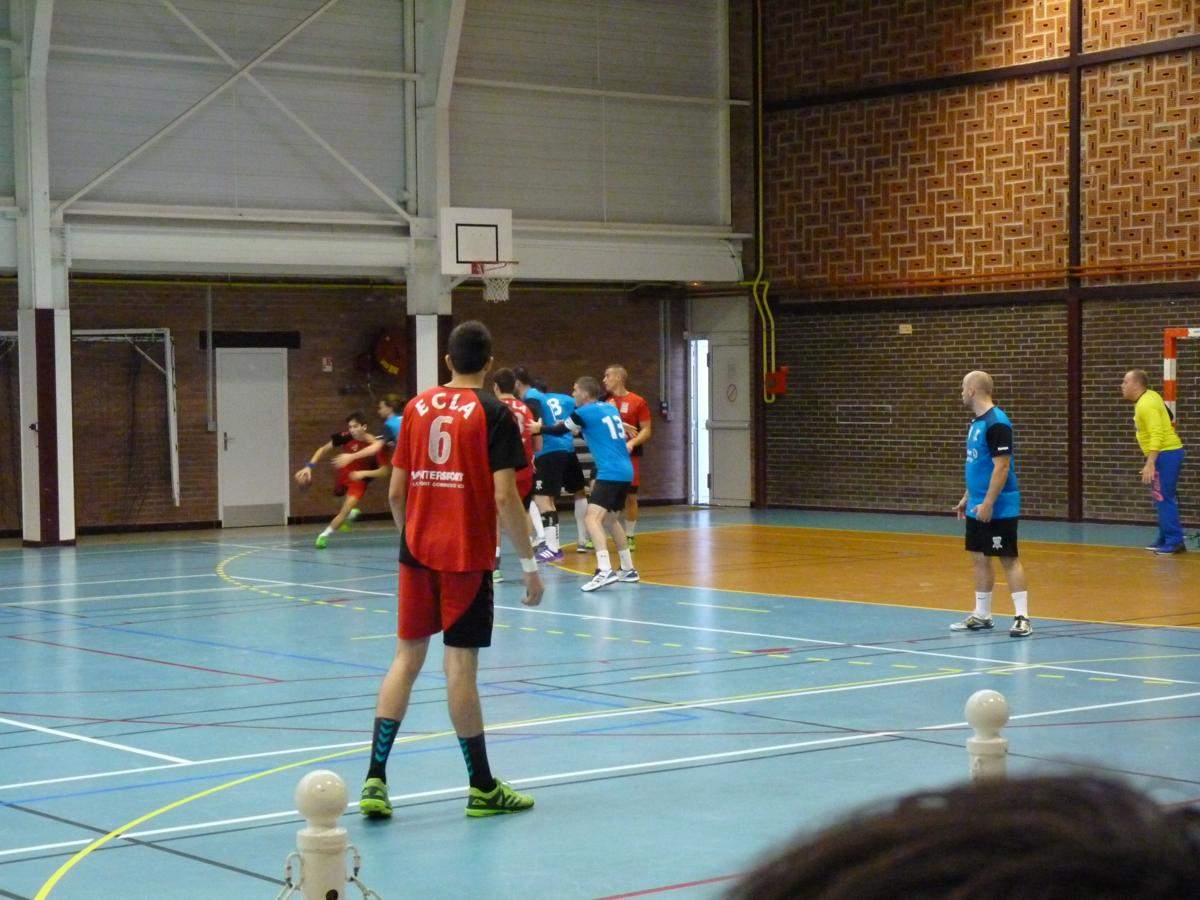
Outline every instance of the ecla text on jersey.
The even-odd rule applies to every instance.
[[[472,391],[470,401],[460,406],[459,402],[463,395],[459,393],[438,392],[428,397],[428,405],[426,405],[425,398],[418,398],[413,405],[416,411],[423,417],[429,414],[431,409],[439,411],[448,410],[457,412],[465,420],[469,419],[471,415],[475,410],[478,404]]]

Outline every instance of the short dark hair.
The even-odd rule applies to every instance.
[[[949,896],[986,900],[1006,900],[1032,893],[1042,898],[1170,898],[1193,895],[1200,880],[1200,809],[1164,808],[1133,788],[1116,780],[1084,775],[1001,780],[916,793],[883,810],[855,816],[812,838],[799,840],[760,864],[727,894],[737,900],[773,900],[800,897],[870,900]]]
[[[392,393],[381,395],[378,402],[382,403],[394,410],[401,410],[404,405],[404,401],[398,394]]]
[[[577,378],[575,384],[581,391],[594,399],[599,397],[601,388],[597,379],[591,376],[586,375]]]
[[[356,422],[363,425],[367,424],[367,419],[361,411],[356,410],[348,415],[345,421],[348,426],[351,422]]]
[[[512,371],[516,380],[524,384],[529,385],[533,385],[532,376],[525,366],[518,366]]]
[[[500,368],[492,374],[493,380],[503,394],[512,394],[515,388],[516,377],[512,369],[508,368]]]
[[[453,370],[457,373],[465,375],[475,374],[483,370],[492,356],[492,338],[487,328],[482,322],[471,320],[459,324],[451,331],[448,341],[448,352]]]

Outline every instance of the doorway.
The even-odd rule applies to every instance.
[[[689,428],[691,455],[689,495],[689,503],[693,505],[709,505],[711,497],[711,451],[709,438],[711,363],[711,354],[708,339],[691,339],[689,343],[689,359],[690,397]]]
[[[218,441],[218,512],[223,527],[241,527],[286,524],[289,508],[289,425],[287,383],[287,350],[283,348],[217,348],[216,354],[217,437]]]

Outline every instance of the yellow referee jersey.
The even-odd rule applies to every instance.
[[[1154,391],[1147,389],[1135,403],[1134,419],[1138,443],[1143,453],[1147,455],[1151,452],[1181,449],[1183,445],[1175,430],[1169,414],[1161,395]]]

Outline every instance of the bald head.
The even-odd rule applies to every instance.
[[[978,395],[983,395],[989,398],[993,395],[994,389],[994,383],[992,378],[987,372],[977,370],[969,373],[963,378],[963,385],[964,391],[969,390]]]

